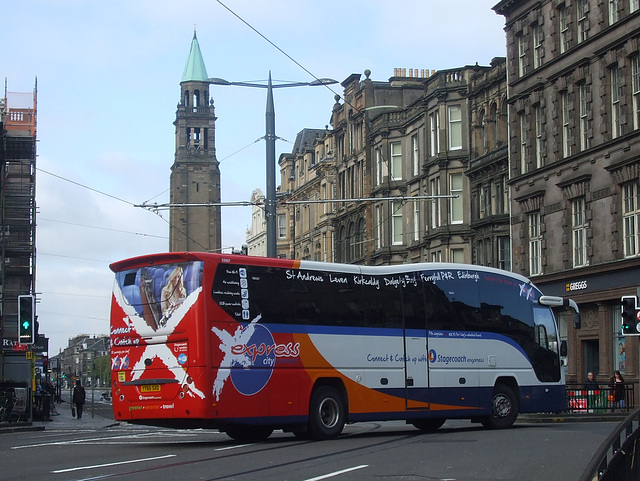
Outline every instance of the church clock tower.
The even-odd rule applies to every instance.
[[[215,152],[215,115],[213,99],[209,100],[209,88],[208,77],[196,35],[194,30],[189,56],[181,81],[181,95],[176,114],[175,127],[176,141],[175,159],[171,168],[170,185],[170,251],[196,251],[219,252],[221,248],[220,183],[220,171]]]

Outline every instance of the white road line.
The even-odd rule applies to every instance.
[[[106,467],[127,464],[149,461],[175,457],[176,455],[172,454],[170,455],[161,456],[157,457],[136,459],[127,461],[118,462],[87,466],[83,466],[65,469],[59,470],[51,471],[51,473],[56,474],[65,473],[69,472],[76,471]]]
[[[222,451],[239,448],[240,448],[253,445],[251,444],[242,444],[240,445],[236,445],[225,447],[219,448],[217,448],[213,451]]]
[[[331,473],[308,479],[304,481],[318,481],[329,478],[341,475],[350,472],[368,467],[370,465],[361,465],[355,467],[349,468]]]

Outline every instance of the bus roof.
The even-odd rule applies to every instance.
[[[351,274],[364,274],[368,275],[395,274],[423,270],[467,270],[472,269],[476,271],[508,276],[528,284],[533,284],[530,280],[519,274],[490,267],[469,264],[449,263],[417,263],[377,266],[368,266],[352,264],[330,263],[317,261],[297,260],[228,254],[197,252],[172,252],[145,255],[126,259],[110,264],[111,271],[116,272],[153,265],[166,264],[181,262],[210,260],[216,262],[243,264],[314,270],[327,270]]]

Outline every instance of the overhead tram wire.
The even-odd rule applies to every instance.
[[[328,90],[341,99],[352,108],[357,110],[348,100],[343,97],[343,95],[337,92],[327,84],[322,83],[322,79],[318,77],[296,60],[288,54],[281,48],[245,20],[242,17],[227,6],[220,0],[216,0],[219,4],[253,31],[276,49],[315,80],[325,86]]]
[[[36,168],[36,170],[46,174],[50,175],[59,179],[73,184],[113,199],[127,204],[132,206],[135,205],[131,202],[101,191],[69,179],[47,171],[40,168]]]
[[[105,196],[134,207],[141,207],[141,205],[137,205],[132,202],[128,201],[107,193],[61,176],[48,171],[44,170],[40,168],[36,168],[36,170],[77,186],[87,189],[91,191]],[[206,248],[193,239],[192,239],[178,228],[171,225],[171,223],[162,217],[158,212],[147,206],[145,206],[146,209],[151,211],[155,214],[171,227],[174,227],[179,233],[184,235],[188,238],[193,241],[205,250]]]
[[[95,226],[83,224],[68,222],[45,218],[38,216],[38,222],[42,221],[58,223],[75,226],[94,229],[104,230],[112,232],[122,233],[146,237],[152,237],[162,239],[167,239],[167,236],[161,236],[152,234],[148,234],[109,228],[99,226]]]

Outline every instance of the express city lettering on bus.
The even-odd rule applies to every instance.
[[[298,357],[300,353],[300,343],[290,342],[286,344],[278,344],[266,345],[264,342],[259,345],[253,344],[249,345],[243,344],[239,344],[232,346],[231,351],[232,355],[237,355],[248,354],[251,358],[252,362],[254,363],[258,356],[268,356],[273,353],[276,357]]]

